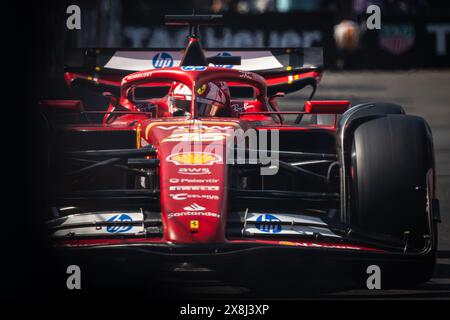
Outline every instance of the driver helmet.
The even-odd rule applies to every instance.
[[[201,116],[211,117],[216,116],[225,116],[230,104],[230,92],[228,87],[225,82],[211,82],[204,84],[197,89],[197,97],[198,115]],[[190,115],[190,105],[192,97],[192,93],[188,86],[181,83],[177,83],[169,95],[169,111],[175,116],[186,116]]]

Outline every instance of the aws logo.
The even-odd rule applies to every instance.
[[[178,171],[179,174],[188,175],[207,175],[211,174],[211,172],[209,168],[180,168]]]

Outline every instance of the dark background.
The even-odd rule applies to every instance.
[[[40,92],[47,97],[50,93],[55,96],[65,94],[65,87],[61,85],[64,62],[64,48],[110,48],[183,47],[187,28],[164,27],[164,14],[175,14],[208,13],[219,13],[224,15],[224,25],[217,27],[206,27],[202,29],[203,47],[303,47],[316,46],[324,48],[324,60],[326,69],[398,69],[450,67],[450,31],[446,35],[446,52],[443,56],[436,51],[436,35],[427,29],[436,24],[450,28],[450,2],[442,0],[313,0],[309,1],[295,0],[202,0],[168,1],[122,0],[46,1],[32,4],[33,12],[27,11],[33,18],[33,23],[25,38],[28,44],[32,34],[39,44],[38,52],[32,54],[40,69]],[[352,20],[360,31],[358,46],[352,50],[338,48],[334,39],[334,27],[344,20]],[[365,9],[370,3],[381,7],[382,30],[367,30]],[[81,9],[81,30],[67,30],[66,25],[66,7],[76,3]],[[395,36],[401,41],[412,41],[404,51],[396,52],[381,45],[384,40],[392,41]],[[16,23],[24,24],[24,20],[20,16]]]
[[[68,93],[62,81],[64,47],[130,47],[134,45],[124,31],[138,29],[149,34],[162,27],[162,16],[168,13],[190,13],[194,7],[198,13],[210,13],[216,1],[123,1],[105,0],[101,1],[46,1],[26,3],[12,2],[4,5],[2,24],[4,63],[2,91],[2,159],[3,165],[2,218],[2,269],[2,294],[10,298],[21,299],[25,298],[44,299],[51,294],[55,273],[60,272],[53,264],[41,223],[45,205],[45,185],[47,173],[45,169],[46,145],[45,128],[35,108],[40,99],[68,97]],[[379,47],[378,31],[370,31],[362,35],[360,45],[354,52],[337,49],[332,35],[334,25],[345,19],[352,19],[360,25],[365,15],[355,10],[352,1],[318,1],[319,5],[313,9],[303,7],[282,12],[276,6],[276,1],[269,1],[266,9],[262,11],[252,7],[250,3],[246,12],[239,11],[237,1],[223,1],[223,8],[217,11],[225,14],[225,24],[232,32],[261,30],[264,36],[264,45],[270,44],[267,34],[275,30],[280,33],[291,30],[300,33],[317,30],[323,34],[322,40],[312,44],[324,47],[326,67],[333,70],[442,68],[450,66],[448,36],[446,56],[436,56],[434,37],[425,31],[428,23],[450,23],[450,1],[376,1],[386,5],[382,15],[382,23],[413,25],[415,32],[414,46],[403,55],[396,56]],[[65,26],[66,8],[71,4],[80,5],[82,13],[82,31],[68,31]],[[329,85],[336,95],[343,90],[341,79],[338,75]],[[149,45],[151,36],[146,36],[142,42],[145,47]],[[449,114],[446,108],[440,116],[443,120]],[[444,137],[444,150],[447,150],[448,138]],[[367,81],[372,75],[366,73],[362,76]],[[349,85],[345,89],[355,93],[354,88]],[[392,82],[388,79],[380,77],[379,81]],[[222,29],[213,31],[220,37]],[[402,2],[411,3],[405,6],[397,4]],[[446,81],[449,77],[440,79],[436,81]],[[176,30],[171,28],[170,33],[175,34]]]

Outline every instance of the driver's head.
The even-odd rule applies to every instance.
[[[169,96],[168,107],[169,105],[169,111],[175,116],[186,116],[190,115],[190,106],[192,97],[192,93],[188,86],[181,83],[177,83],[179,84],[174,85],[171,90]]]
[[[198,112],[199,116],[207,116],[211,117],[216,116],[225,116],[229,113],[230,99],[230,92],[226,82],[210,82],[201,86],[197,90],[197,98]]]
[[[216,116],[225,116],[229,113],[230,97],[230,92],[228,87],[225,82],[210,82],[203,85],[197,89],[196,96],[199,116],[211,117]],[[190,105],[192,97],[191,90],[186,85],[179,83],[174,87],[169,96],[169,111],[175,116],[186,115],[190,115]]]

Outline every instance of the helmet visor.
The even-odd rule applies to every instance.
[[[221,113],[224,108],[224,104],[220,102],[208,99],[201,98],[197,98],[198,111],[198,115],[200,116],[209,117],[220,116]]]

